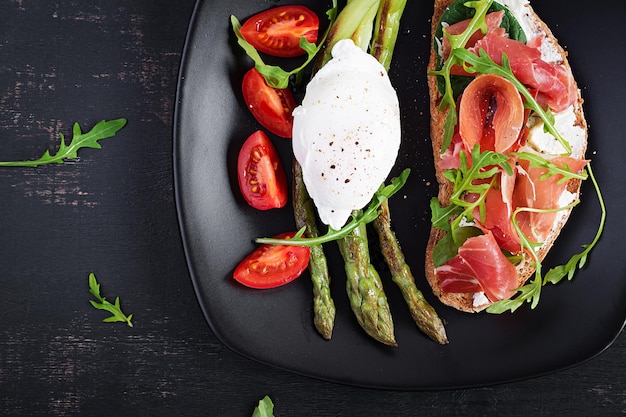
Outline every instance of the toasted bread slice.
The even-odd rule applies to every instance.
[[[509,8],[525,31],[528,40],[538,36],[544,36],[542,55],[546,61],[563,65],[571,73],[566,53],[545,23],[539,18],[530,5],[520,0],[496,0],[502,5]],[[446,233],[432,227],[426,251],[425,266],[426,277],[435,294],[444,304],[465,312],[480,312],[492,304],[484,297],[477,297],[472,293],[447,293],[442,290],[437,277],[432,255],[436,244]],[[448,206],[454,185],[444,177],[443,172],[438,166],[444,134],[444,123],[447,112],[438,110],[441,99],[435,76],[429,76],[431,135],[436,171],[436,176],[439,186],[438,198],[442,206]],[[567,129],[579,129],[572,157],[583,159],[587,144],[587,126],[583,112],[580,90],[576,88],[578,95],[573,107],[569,109],[570,113]],[[559,235],[571,212],[570,209],[560,211],[548,236],[537,251],[539,258],[543,260]],[[517,267],[519,286],[523,285],[535,272],[528,253],[526,253],[524,259]],[[442,15],[453,0],[435,0],[432,21],[432,39],[434,40],[436,30]],[[566,189],[578,198],[581,184],[581,180],[570,180]],[[437,53],[432,49],[428,68],[429,72],[436,68]],[[568,132],[560,132],[564,137],[568,140]]]

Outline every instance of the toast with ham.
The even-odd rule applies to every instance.
[[[429,63],[431,134],[439,192],[437,199],[432,200],[433,223],[426,252],[425,270],[427,279],[435,294],[445,304],[465,312],[480,312],[497,301],[510,298],[535,272],[535,261],[541,261],[554,243],[578,198],[586,161],[587,127],[582,108],[582,98],[571,71],[566,54],[551,31],[525,0],[477,1],[471,9],[464,5],[466,0],[435,0],[432,27],[433,46]],[[446,89],[444,73],[448,68],[452,89]],[[444,32],[457,36],[450,41]],[[482,169],[471,171],[481,163]]]

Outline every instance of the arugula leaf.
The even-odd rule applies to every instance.
[[[471,153],[471,165],[467,159],[466,151],[461,151],[460,156],[460,167],[457,169],[450,169],[445,172],[446,177],[454,183],[454,189],[450,199],[451,203],[463,209],[456,222],[456,227],[460,223],[462,217],[472,219],[474,211],[477,207],[481,215],[481,219],[484,219],[485,209],[485,198],[486,194],[493,184],[489,183],[476,183],[476,180],[487,180],[495,176],[500,168],[509,175],[513,174],[512,168],[509,162],[509,156],[505,154],[492,151],[485,151],[481,152],[479,145],[475,145]],[[471,201],[464,200],[464,197],[469,194],[475,194],[476,198]]]
[[[333,0],[333,7],[326,13],[330,21],[329,27],[317,45],[307,41],[305,37],[301,37],[299,43],[300,47],[306,52],[307,57],[304,63],[300,66],[290,71],[287,71],[278,66],[266,64],[261,57],[257,50],[248,42],[244,38],[241,34],[241,24],[237,18],[233,15],[230,16],[232,26],[239,45],[243,48],[247,55],[254,61],[256,69],[264,77],[266,82],[270,87],[283,89],[288,87],[291,76],[295,76],[295,83],[299,84],[302,79],[304,70],[315,57],[322,47],[337,14],[337,0]]]
[[[97,141],[114,136],[120,129],[124,127],[127,121],[123,118],[109,121],[103,120],[99,122],[87,133],[82,133],[80,126],[76,122],[73,127],[73,136],[69,144],[66,144],[64,135],[61,132],[61,143],[57,153],[53,155],[47,150],[38,160],[18,161],[0,162],[0,166],[36,167],[40,165],[53,163],[62,164],[68,159],[76,159],[78,150],[82,148],[89,148],[100,149],[101,147]]]
[[[260,400],[251,417],[274,417],[273,410],[274,405],[270,397],[266,395],[263,399]]]
[[[586,180],[588,176],[584,170],[581,174],[572,172],[567,165],[560,167],[540,156],[539,155],[527,152],[516,152],[512,155],[516,155],[519,159],[523,159],[529,161],[531,167],[547,168],[547,172],[540,177],[540,181],[556,175],[562,176],[556,183],[561,183],[566,182],[572,179]]]
[[[486,310],[488,313],[495,314],[500,314],[509,310],[514,312],[526,302],[531,302],[531,309],[535,308],[539,301],[542,287],[542,279],[537,275],[535,275],[531,282],[517,289],[519,293],[515,298],[498,301],[489,306]]]
[[[433,227],[439,229],[444,230],[450,232],[451,228],[449,220],[450,218],[458,216],[462,212],[462,208],[455,205],[450,205],[446,207],[441,207],[439,200],[435,197],[433,197],[430,202],[431,214],[431,222]]]
[[[116,297],[115,301],[113,304],[106,300],[106,298],[100,295],[100,285],[97,281],[94,273],[89,273],[89,291],[98,301],[90,300],[91,304],[94,308],[107,311],[113,315],[104,319],[103,322],[125,322],[129,327],[133,327],[132,320],[133,315],[131,314],[127,316],[123,313],[121,309],[119,297]]]
[[[500,169],[512,176],[513,170],[509,162],[509,155],[492,151],[481,151],[478,144],[472,150],[470,164],[465,151],[460,152],[460,165],[458,169],[449,169],[444,172],[445,177],[454,184],[449,207],[442,208],[437,198],[433,198],[430,203],[431,211],[431,222],[433,227],[444,230],[448,233],[435,247],[433,251],[433,259],[436,266],[440,266],[456,255],[460,246],[469,236],[473,235],[474,231],[461,226],[463,220],[474,221],[474,211],[478,208],[479,216],[484,222],[486,211],[485,198],[495,179],[495,175]],[[476,180],[488,180],[492,178],[490,182],[476,183]],[[464,198],[469,194],[473,194],[473,198],[468,200]]]
[[[407,168],[387,186],[381,186],[374,195],[368,207],[364,210],[355,210],[350,221],[339,230],[329,229],[326,234],[309,238],[303,237],[305,231],[305,227],[301,228],[294,237],[289,239],[259,238],[255,239],[255,242],[261,244],[268,244],[298,246],[310,246],[317,245],[340,239],[346,236],[362,224],[366,224],[375,220],[380,213],[379,207],[384,201],[388,199],[400,190],[404,186],[411,170]]]

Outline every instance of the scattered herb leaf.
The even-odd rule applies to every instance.
[[[115,302],[112,304],[100,295],[100,285],[97,281],[94,273],[89,273],[89,291],[98,301],[90,300],[91,304],[94,308],[107,311],[113,315],[104,319],[103,322],[125,322],[129,327],[133,327],[132,320],[132,314],[128,315],[128,316],[123,313],[121,309],[119,297],[116,297]]]
[[[273,410],[274,405],[271,399],[267,395],[262,399],[260,400],[251,417],[274,417]]]
[[[467,4],[467,0],[457,0],[448,6],[442,15],[435,32],[435,41],[433,44],[433,48],[437,56],[436,70],[440,70],[443,63],[441,55],[441,41],[444,35],[444,22],[448,25],[452,25],[461,21],[470,20],[474,17],[476,10]],[[504,11],[500,27],[504,28],[510,39],[513,39],[525,44],[527,40],[525,33],[521,26],[510,10],[499,3],[493,2],[485,14],[487,14],[498,11]],[[454,97],[457,97],[465,88],[473,78],[462,75],[452,75],[450,78]],[[437,77],[438,89],[443,94],[445,90],[442,77]],[[485,25],[481,30],[487,30]]]
[[[114,136],[127,122],[124,118],[107,121],[103,120],[97,123],[89,132],[83,133],[77,122],[73,127],[73,136],[69,144],[66,144],[64,135],[60,133],[61,139],[60,146],[56,154],[52,155],[48,150],[38,160],[16,161],[0,162],[0,166],[27,167],[36,167],[40,165],[53,163],[62,164],[68,159],[76,159],[78,150],[82,148],[89,148],[100,149],[101,147],[97,141]]]

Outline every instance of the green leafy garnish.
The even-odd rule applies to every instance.
[[[485,151],[481,152],[479,145],[475,145],[471,154],[471,164],[468,163],[467,156],[465,151],[461,151],[460,156],[460,165],[459,169],[454,169],[446,170],[445,177],[454,183],[454,190],[450,198],[450,202],[465,209],[461,215],[471,219],[475,208],[479,209],[481,221],[485,219],[485,206],[484,199],[487,192],[493,184],[487,183],[481,183],[477,184],[475,180],[486,180],[493,177],[501,169],[505,171],[508,175],[513,175],[513,170],[509,162],[509,156],[505,154],[492,151]],[[473,194],[477,195],[476,201],[469,202],[463,199],[468,194]]]
[[[540,156],[529,152],[516,152],[512,154],[516,156],[520,159],[523,159],[529,161],[531,167],[545,168],[548,171],[540,177],[540,180],[544,180],[550,177],[558,175],[562,177],[556,183],[561,183],[566,182],[572,179],[586,180],[588,176],[585,170],[580,174],[571,171],[567,165],[560,167]]]
[[[38,160],[16,161],[0,162],[0,166],[27,167],[34,167],[45,164],[51,164],[55,163],[60,164],[64,163],[67,159],[76,159],[78,150],[82,148],[89,148],[100,149],[101,147],[97,141],[114,136],[127,122],[124,118],[114,120],[108,121],[103,120],[99,122],[88,133],[82,133],[80,126],[76,122],[73,127],[73,136],[69,144],[66,144],[64,135],[61,132],[61,143],[57,153],[53,155],[47,150]]]
[[[258,71],[265,79],[267,84],[272,87],[282,89],[287,88],[291,77],[294,76],[296,85],[300,83],[305,69],[314,58],[322,47],[331,27],[337,15],[337,0],[333,0],[333,7],[326,13],[330,21],[329,28],[322,37],[317,46],[311,42],[307,41],[305,37],[301,37],[299,43],[300,47],[306,52],[307,57],[304,63],[291,71],[287,71],[278,66],[266,64],[261,57],[259,53],[250,43],[245,40],[241,34],[241,25],[238,19],[233,15],[230,16],[232,26],[239,45],[243,48],[246,53],[255,63],[255,67]]]
[[[273,410],[274,405],[270,397],[266,395],[263,399],[260,400],[257,407],[255,407],[252,417],[274,417]]]
[[[321,244],[340,239],[348,235],[360,225],[369,223],[375,220],[380,213],[380,205],[400,190],[404,186],[411,170],[407,168],[397,177],[393,179],[389,185],[382,186],[377,190],[368,206],[365,210],[356,210],[353,214],[350,221],[339,230],[329,229],[326,234],[320,236],[309,238],[303,237],[306,228],[300,229],[295,236],[289,239],[261,238],[254,239],[256,243],[263,244],[288,245],[295,246],[309,246]]]
[[[433,252],[433,256],[436,266],[441,265],[456,255],[458,249],[462,244],[469,231],[457,232],[464,220],[473,221],[475,210],[478,209],[480,218],[483,222],[486,214],[485,198],[487,193],[493,184],[495,174],[501,169],[509,175],[513,175],[513,170],[509,162],[510,156],[492,151],[480,151],[478,144],[472,149],[470,165],[465,151],[460,152],[460,165],[458,169],[449,169],[444,172],[445,177],[453,183],[453,190],[450,200],[450,205],[443,208],[437,198],[431,199],[431,220],[433,227],[447,231],[446,237],[438,242]],[[488,180],[492,178],[490,182],[476,183],[476,180]],[[469,194],[473,194],[473,199],[465,199]]]
[[[499,314],[508,311],[513,312],[526,302],[531,303],[531,309],[536,306],[540,297],[541,288],[548,283],[555,284],[559,283],[565,277],[571,281],[576,271],[584,267],[591,251],[599,241],[604,228],[606,217],[606,207],[598,184],[593,174],[590,164],[585,168],[597,194],[601,210],[601,216],[598,228],[595,236],[591,243],[583,245],[583,251],[571,257],[567,263],[555,267],[551,269],[543,276],[541,274],[541,265],[535,252],[532,245],[530,245],[537,269],[533,280],[529,283],[517,289],[517,293],[513,298],[506,300],[501,300],[488,307],[486,311],[490,313]]]
[[[97,301],[91,300],[89,301],[94,308],[107,311],[113,315],[104,319],[103,322],[125,322],[129,327],[133,327],[132,320],[132,314],[128,315],[128,316],[123,313],[121,309],[119,296],[115,300],[113,304],[106,300],[106,298],[100,295],[100,285],[97,281],[94,273],[89,273],[89,292],[95,297]]]

